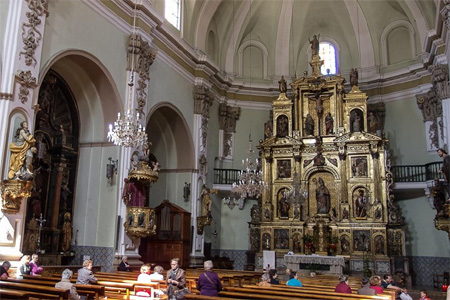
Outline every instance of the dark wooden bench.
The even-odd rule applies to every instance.
[[[55,299],[64,300],[70,300],[70,294],[69,290],[57,289],[53,287],[37,285],[33,284],[27,284],[14,282],[4,281],[0,281],[0,289],[10,289],[20,291],[34,292],[37,294],[45,294],[56,295]],[[49,297],[52,298],[54,297]]]
[[[105,295],[105,288],[104,286],[94,285],[88,285],[74,284],[77,290],[77,293],[92,299],[99,299],[99,297],[104,297]],[[47,286],[52,286],[54,287],[56,282],[54,281],[43,280],[25,279],[14,279],[8,278],[7,281],[10,282],[16,282],[20,283],[33,284]]]
[[[342,299],[351,300],[356,300],[363,299],[367,300],[371,299],[386,300],[390,300],[390,297],[381,295],[377,296],[369,296],[353,294],[345,294],[328,291],[305,290],[305,289],[298,287],[297,288],[291,287],[287,289],[283,287],[267,287],[251,286],[247,288],[243,288],[227,287],[225,291],[261,295],[283,296],[307,299],[325,299],[344,300]]]

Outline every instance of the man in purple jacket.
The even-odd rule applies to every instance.
[[[197,289],[200,291],[200,295],[214,296],[218,296],[220,290],[221,292],[222,288],[222,285],[220,281],[219,277],[216,273],[212,271],[213,265],[212,261],[209,260],[204,262],[204,268],[205,272],[201,274],[200,274],[197,285]]]

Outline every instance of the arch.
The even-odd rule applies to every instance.
[[[289,52],[292,42],[290,38],[291,34],[292,11],[294,2],[293,0],[287,1],[282,1],[282,7],[277,29],[277,37],[275,49],[275,75],[284,75],[289,74],[290,61],[289,58],[290,57]]]
[[[39,75],[39,90],[43,79],[50,69],[52,69],[62,76],[72,90],[80,112],[80,142],[95,142],[106,140],[107,124],[114,122],[118,112],[123,112],[123,105],[115,82],[111,74],[98,58],[85,51],[73,49],[69,49],[55,54],[43,67]],[[37,104],[38,93],[34,94],[33,105]]]
[[[300,180],[307,182],[311,175],[315,173],[315,172],[322,171],[331,173],[334,177],[336,181],[340,181],[341,179],[341,178],[337,170],[331,167],[327,166],[321,166],[320,169],[316,168],[317,167],[312,167],[307,170],[306,171],[303,175],[302,179]]]
[[[207,48],[206,42],[209,25],[217,9],[221,3],[221,1],[205,1],[200,10],[198,20],[195,27],[194,44],[197,48],[205,52]]]
[[[244,50],[248,47],[253,47],[253,46],[257,48],[262,52],[263,56],[263,79],[267,79],[267,73],[268,55],[268,51],[265,45],[262,43],[258,41],[254,40],[248,40],[241,44],[241,45],[238,50],[239,62],[239,77],[243,77],[243,60]]]
[[[415,31],[413,26],[408,21],[404,20],[397,20],[386,26],[386,27],[383,31],[381,37],[382,62],[384,66],[388,66],[389,65],[388,56],[388,44],[387,40],[390,33],[394,30],[400,27],[404,27],[408,29],[410,41],[411,53],[412,57],[416,57],[415,44]]]
[[[152,151],[156,156],[164,169],[191,170],[195,169],[194,147],[192,135],[188,125],[180,110],[171,103],[167,102],[160,102],[151,109],[147,116],[147,132],[152,143]]]

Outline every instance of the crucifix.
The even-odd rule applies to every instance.
[[[324,110],[323,104],[323,100],[327,99],[333,94],[329,92],[322,92],[321,90],[317,90],[313,95],[308,96],[309,99],[315,101],[315,105],[316,103],[315,109],[317,114],[318,126],[318,133],[319,137],[321,135],[322,127],[322,118]]]
[[[36,220],[39,224],[39,228],[37,244],[36,253],[40,253],[41,249],[40,248],[40,241],[42,226],[46,221],[47,220],[43,219],[42,213],[41,213],[39,218],[36,218]]]

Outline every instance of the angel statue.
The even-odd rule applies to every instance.
[[[33,154],[37,152],[37,150],[34,146],[36,141],[34,137],[28,129],[28,125],[27,121],[20,122],[20,127],[16,131],[14,136],[15,142],[11,143],[9,147],[11,153],[9,169],[8,174],[8,179],[14,179],[31,180],[32,178],[33,172],[32,164]]]

